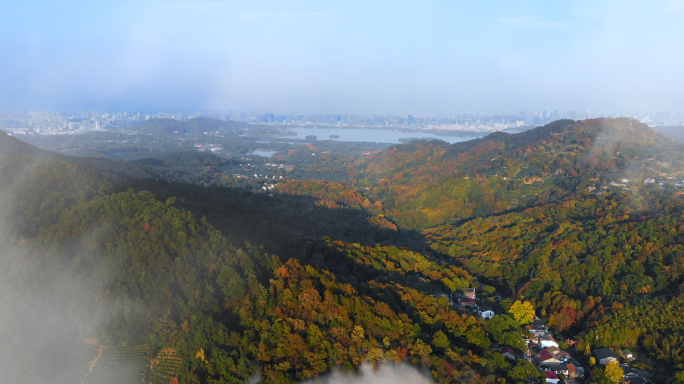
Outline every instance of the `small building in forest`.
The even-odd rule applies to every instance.
[[[504,347],[501,351],[501,353],[504,357],[514,361],[518,358],[517,357],[515,352],[512,348],[508,347]]]
[[[477,307],[476,300],[473,298],[468,298],[466,297],[461,299],[461,305],[464,307]]]
[[[611,350],[607,348],[603,348],[595,350],[594,354],[597,361],[602,365],[606,365],[610,363],[611,362],[619,362],[618,359],[617,355]]]
[[[476,299],[476,292],[474,288],[467,288],[465,292],[465,297],[468,298]]]
[[[486,319],[490,319],[494,317],[495,315],[493,309],[487,306],[480,306],[478,309],[479,316],[482,318]]]

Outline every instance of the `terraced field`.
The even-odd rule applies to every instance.
[[[92,362],[98,357],[98,347],[93,343],[88,343],[82,340],[77,340],[72,347],[72,352],[62,377],[55,382],[58,384],[77,384],[81,383],[88,372]]]
[[[152,361],[150,372],[146,381],[152,384],[167,384],[176,377],[176,370],[180,365],[181,359],[177,357],[175,349],[163,348]]]
[[[144,377],[147,365],[148,357],[148,352],[146,347],[125,348],[110,348],[103,348],[103,353],[95,363],[92,369],[86,376],[81,384],[113,384],[140,383]]]
[[[151,384],[167,384],[176,378],[176,372],[182,360],[177,356],[175,349],[165,348],[161,349],[155,358],[150,361],[147,347],[124,348],[110,347],[99,347],[95,341],[78,340],[73,346],[71,355],[63,376],[54,383],[59,384],[132,384],[144,382]]]

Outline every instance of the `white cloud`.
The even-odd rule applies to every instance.
[[[563,22],[555,22],[551,21],[539,20],[534,17],[528,16],[523,17],[511,18],[506,18],[499,20],[505,24],[513,27],[534,28],[564,28],[568,25]]]
[[[372,364],[365,362],[360,368],[358,374],[343,373],[337,370],[316,380],[309,381],[303,384],[323,383],[328,384],[424,384],[433,384],[434,382],[427,371],[422,371],[413,366],[406,364],[382,363],[375,369]]]

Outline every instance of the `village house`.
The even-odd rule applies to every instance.
[[[477,301],[473,298],[472,298],[465,297],[461,299],[461,305],[464,307],[469,307],[467,306],[473,307],[477,307],[476,302]]]
[[[549,331],[547,327],[539,318],[535,319],[533,323],[529,324],[527,327],[530,332],[535,335],[541,334],[545,334]]]
[[[525,352],[526,358],[538,368],[541,372],[545,374],[547,383],[557,383],[561,382],[557,375],[564,375],[566,384],[574,384],[576,378],[580,379],[584,378],[585,373],[580,363],[575,360],[568,352],[560,348],[558,343],[548,331],[546,324],[536,316],[535,321],[526,327],[530,334],[530,338],[524,337],[528,347]],[[577,342],[570,340],[574,345]]]
[[[539,368],[543,366],[548,365],[553,363],[557,363],[561,362],[558,359],[545,349],[544,349],[532,358],[532,362]]]
[[[556,384],[560,382],[560,380],[558,376],[555,372],[550,371],[546,371],[545,373],[544,371],[546,383]]]
[[[640,377],[624,377],[623,380],[623,384],[646,384],[647,382],[646,380]]]
[[[468,298],[476,299],[476,292],[474,288],[467,288],[465,292],[465,297]]]
[[[480,317],[485,319],[489,319],[493,318],[495,314],[492,308],[491,308],[487,306],[480,306],[478,310],[479,315]]]
[[[571,357],[567,352],[563,350],[558,347],[552,346],[546,348],[546,350],[556,357],[559,361],[563,362],[567,361]]]
[[[508,347],[504,347],[501,351],[501,352],[504,357],[514,361],[517,359],[515,351],[512,348]]]
[[[595,357],[599,364],[604,365],[606,365],[611,362],[619,362],[618,359],[617,355],[611,350],[607,348],[602,348],[601,349],[597,349],[594,353]]]
[[[547,334],[539,336],[537,339],[538,344],[543,348],[554,347],[559,347],[558,343],[556,341],[551,335]]]
[[[562,374],[563,375],[568,376],[569,371],[566,365],[561,363],[552,363],[548,364],[542,364],[541,370],[546,371],[551,371],[557,374],[558,375]]]

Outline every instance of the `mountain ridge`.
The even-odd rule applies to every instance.
[[[399,210],[385,212],[409,227],[436,225],[446,221],[501,212],[521,204],[522,198],[529,203],[555,195],[574,193],[580,189],[593,187],[613,180],[639,160],[639,152],[647,151],[659,156],[656,149],[676,146],[675,142],[635,120],[623,119],[597,119],[578,122],[563,120],[517,134],[497,133],[469,142],[451,144],[435,142],[419,142],[396,146],[352,165],[348,173],[358,180],[362,180],[369,189],[368,197],[390,208],[398,205]]]
[[[0,130],[0,156],[12,157],[21,156],[28,156],[44,158],[46,157],[59,158],[68,158],[66,156],[53,152],[40,149],[30,144],[24,142],[8,134],[4,131]]]

